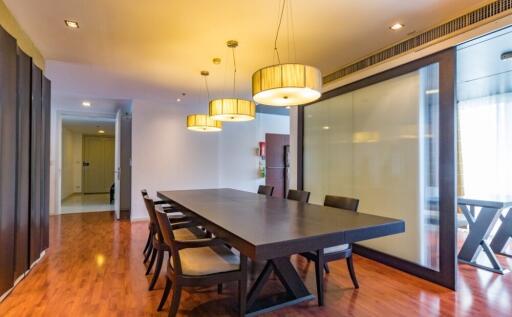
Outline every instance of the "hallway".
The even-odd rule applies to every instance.
[[[61,214],[86,212],[109,211],[114,211],[114,204],[110,202],[110,194],[87,194],[75,193],[68,197],[63,200],[61,204]]]

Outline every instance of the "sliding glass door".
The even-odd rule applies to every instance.
[[[311,202],[321,204],[326,194],[359,198],[359,212],[401,219],[406,222],[406,231],[402,234],[363,242],[355,249],[362,254],[373,257],[454,289],[455,274],[453,220],[455,214],[454,143],[454,115],[453,90],[453,51],[446,52],[403,66],[329,93],[321,101],[303,108],[303,188],[311,192]],[[452,235],[448,242],[442,239],[451,229]],[[447,175],[441,174],[441,168],[452,171]]]

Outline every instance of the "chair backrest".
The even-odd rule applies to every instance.
[[[306,203],[309,201],[310,193],[311,192],[306,191],[296,190],[292,190],[290,189],[287,194],[287,199],[301,202]]]
[[[181,262],[180,258],[179,251],[176,245],[171,223],[166,213],[159,210],[156,210],[155,214],[157,219],[160,232],[162,233],[163,239],[162,241],[169,247],[171,254],[171,260],[173,261],[173,265],[172,269],[178,274],[182,274]]]
[[[257,193],[260,194],[268,196],[272,196],[274,188],[274,186],[266,185],[260,185],[258,189]]]
[[[324,206],[327,206],[357,212],[359,201],[359,199],[339,196],[327,195],[326,194],[324,202]]]
[[[148,214],[149,214],[151,226],[153,227],[157,234],[159,239],[159,241],[163,241],[163,236],[159,226],[156,214],[156,210],[155,205],[153,200],[147,196],[143,197],[145,203]]]

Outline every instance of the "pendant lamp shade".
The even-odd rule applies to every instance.
[[[187,116],[187,129],[194,131],[203,132],[215,132],[222,131],[222,122],[213,119],[205,114],[192,114]]]
[[[209,102],[209,113],[210,117],[216,120],[221,121],[229,121],[233,122],[248,121],[255,119],[256,113],[256,107],[255,103],[249,100],[240,99],[234,98],[224,98],[222,99],[216,99]]]
[[[271,106],[290,106],[303,105],[314,101],[321,97],[322,81],[322,76],[320,70],[312,66],[291,63],[269,66],[261,69],[255,72],[252,77],[252,90],[253,98],[256,103]]]

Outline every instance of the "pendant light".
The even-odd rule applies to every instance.
[[[235,50],[238,45],[238,42],[234,40],[227,41],[227,46],[232,49],[233,63],[234,67],[233,78],[233,98],[214,99],[209,102],[209,114],[211,118],[221,121],[229,121],[233,122],[248,121],[255,119],[256,111],[256,106],[254,101],[236,98],[236,73],[237,69],[236,67]]]
[[[222,131],[222,122],[215,120],[206,114],[192,114],[187,116],[186,125],[187,123],[187,129],[194,131],[201,132],[215,132]],[[206,90],[208,96],[208,100],[210,99],[209,95],[209,91],[207,81],[207,77],[210,73],[207,71],[201,71],[201,74],[204,78]]]
[[[280,16],[274,43],[274,50],[277,56],[278,64],[262,68],[255,72],[252,77],[252,92],[254,101],[259,104],[274,106],[281,106],[285,107],[290,106],[303,105],[314,101],[321,97],[322,81],[322,75],[319,69],[315,67],[307,65],[295,63],[281,63],[277,46],[278,37],[283,17],[286,0],[283,0]]]

